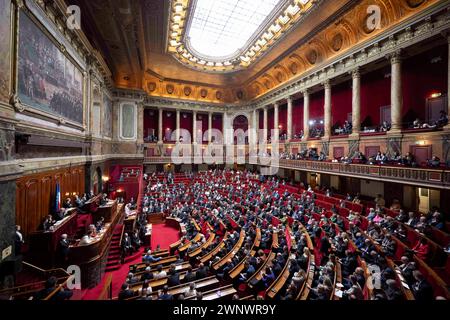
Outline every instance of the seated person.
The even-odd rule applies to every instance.
[[[122,283],[121,289],[119,293],[118,298],[120,300],[124,300],[130,298],[132,298],[135,294],[133,290],[131,290],[129,284],[125,283],[123,285]]]
[[[423,128],[422,127],[422,125],[420,120],[418,119],[420,118],[416,118],[413,122],[412,128],[413,127],[415,129]]]
[[[102,196],[101,200],[100,201],[100,205],[102,206],[106,205],[109,201],[109,200],[106,193],[105,192]]]
[[[419,240],[412,250],[420,259],[425,260],[427,259],[429,252],[429,248],[427,239],[422,237]]]
[[[435,156],[433,156],[432,159],[427,160],[427,165],[430,167],[439,167],[441,162],[439,157]]]
[[[389,131],[391,127],[390,126],[386,121],[383,121],[381,126],[380,127],[379,131],[381,132],[385,132]]]
[[[104,217],[100,217],[100,219],[96,222],[95,227],[96,225],[96,231],[99,232],[101,231],[104,225]]]
[[[42,226],[42,230],[47,231],[52,231],[53,229],[53,225],[54,225],[56,221],[53,219],[52,215],[48,215],[44,221],[43,220]]]
[[[57,278],[53,276],[48,279],[47,280],[45,284],[45,288],[38,292],[33,298],[33,299],[38,300],[42,300],[44,299],[57,289],[58,284],[57,282]],[[73,294],[72,290],[61,288],[58,292],[51,297],[50,300],[67,300],[71,298]]]
[[[59,221],[63,219],[64,219],[66,213],[66,209],[65,208],[61,208],[61,209],[54,213],[53,216],[53,217],[55,221]]]
[[[75,205],[77,208],[81,208],[84,204],[84,203],[81,198],[77,195],[75,195]]]
[[[79,246],[82,246],[87,245],[91,243],[92,243],[93,239],[90,232],[88,232],[88,234],[83,236],[80,241],[79,244]]]
[[[72,204],[72,202],[70,198],[67,198],[63,205],[63,208],[67,209],[73,207]]]
[[[163,258],[159,257],[154,257],[151,250],[148,250],[146,254],[144,256],[142,260],[143,260],[143,262],[153,263],[158,262]]]
[[[448,116],[444,110],[441,110],[440,112],[440,116],[436,123],[437,127],[443,127],[447,125],[448,123]]]
[[[414,272],[413,270],[413,276],[415,281],[412,286],[412,290],[416,300],[423,301],[428,300],[426,301],[431,301],[433,298],[433,289],[429,283],[428,283],[423,275],[419,270],[415,270]]]

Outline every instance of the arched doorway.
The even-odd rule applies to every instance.
[[[244,115],[239,115],[234,118],[233,122],[234,142],[234,143],[239,145],[242,144],[247,144],[248,142],[248,137],[246,134],[249,128],[249,123],[248,118]]]

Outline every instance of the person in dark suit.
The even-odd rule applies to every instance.
[[[151,273],[151,268],[149,267],[148,266],[145,270],[144,274],[141,276],[140,281],[151,280],[154,278],[152,271]]]
[[[187,273],[185,274],[184,281],[186,283],[191,282],[196,280],[196,274],[192,272],[192,266],[189,266],[187,270]]]
[[[345,256],[341,261],[342,269],[342,273],[344,277],[346,277],[350,275],[350,274],[354,272],[357,266],[357,261],[354,255],[351,251],[347,250],[345,250]]]
[[[168,277],[167,284],[169,287],[176,286],[180,284],[180,277],[178,273],[176,272],[174,267],[172,267],[169,271]]]
[[[22,234],[20,225],[16,225],[15,230],[14,236],[15,252],[16,257],[22,253],[22,246],[24,243],[24,239]]]
[[[67,234],[62,234],[61,237],[61,239],[59,243],[59,252],[60,258],[62,263],[65,264],[68,260],[70,249],[70,242],[69,242]]]
[[[251,278],[256,271],[253,265],[251,264],[247,261],[245,261],[244,266],[244,272],[240,274],[239,280],[243,282]]]
[[[70,198],[67,198],[63,205],[63,208],[68,209],[72,207],[72,203]]]
[[[169,289],[168,285],[165,285],[163,288],[162,293],[159,297],[159,300],[174,300],[174,299],[173,295],[168,293],[168,287]]]
[[[415,270],[414,272],[413,270],[413,276],[416,281],[412,286],[412,289],[416,300],[433,300],[433,290],[431,286],[425,279],[423,275],[419,270]]]
[[[400,301],[404,300],[404,298],[403,294],[398,286],[396,281],[391,279],[389,279],[386,282],[386,286],[388,287],[384,290],[387,300],[394,301]]]
[[[121,289],[118,295],[118,299],[120,300],[124,300],[132,297],[135,295],[134,291],[130,289],[129,284],[125,283],[123,285],[122,283]]]
[[[207,277],[208,273],[208,268],[202,263],[200,263],[199,266],[198,270],[196,272],[196,279],[198,280]]]
[[[55,222],[52,216],[53,215],[48,215],[44,221],[43,221],[42,225],[42,229],[45,231],[50,231],[52,226],[53,226]]]
[[[53,277],[48,278],[45,284],[45,288],[38,292],[33,298],[33,299],[38,300],[42,300],[49,296],[50,294],[56,290],[57,290],[58,283],[57,282],[57,278],[52,276]],[[71,298],[73,294],[72,290],[62,288],[59,290],[49,299],[52,300],[67,300]]]

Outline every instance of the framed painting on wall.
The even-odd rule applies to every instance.
[[[60,47],[39,27],[27,13],[20,11],[19,22],[18,81],[18,95],[22,103],[30,107],[54,118],[58,119],[62,118],[79,125],[83,124],[84,111],[83,104],[83,87],[84,80],[82,71],[62,52]]]
[[[8,103],[9,99],[11,82],[11,4],[10,0],[2,0],[0,3],[0,71],[0,101]]]

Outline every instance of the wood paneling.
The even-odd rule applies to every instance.
[[[55,197],[56,187],[56,183],[60,183],[61,193],[61,201],[67,198],[66,193],[70,193],[70,197],[73,199],[73,193],[83,194],[85,190],[85,170],[83,166],[78,167],[67,168],[31,175],[25,176],[17,180],[16,199],[16,223],[22,227],[24,235],[37,230],[44,219],[48,214],[52,213]]]

